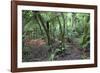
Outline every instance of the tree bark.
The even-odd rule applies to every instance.
[[[63,30],[62,35],[62,45],[65,49],[64,41],[65,43],[65,18],[63,13],[61,13],[63,20],[63,26],[62,30],[63,28],[62,32]]]
[[[41,25],[41,22],[36,14],[35,16],[40,29],[41,33],[42,36],[43,33]]]
[[[38,11],[37,13],[37,17],[38,19],[41,23],[45,32],[47,37],[48,45],[50,45],[50,41],[49,28],[49,21],[47,25],[47,22],[44,22],[42,17]]]

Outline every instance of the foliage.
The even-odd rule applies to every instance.
[[[65,46],[67,46],[72,47],[69,45],[75,46],[72,44],[76,44],[81,47],[78,47],[83,49],[85,48],[89,48],[90,44],[90,14],[88,13],[69,12],[58,12],[50,11],[52,12],[48,11],[37,11],[27,10],[23,10],[22,13],[22,38],[23,42],[22,40],[23,46],[23,58],[26,57],[31,56],[25,52],[30,52],[29,50],[34,48],[36,46],[31,45],[31,47],[28,47],[24,44],[30,40],[35,40],[32,42],[30,42],[30,44],[35,42],[36,39],[39,39],[36,44],[39,45],[37,44],[41,44],[45,43],[41,41],[45,41],[46,44],[41,47],[43,48],[45,46],[49,46],[45,49],[48,49],[49,53],[48,60],[54,60],[56,54],[59,52],[63,53],[66,49],[70,49],[69,50],[71,49]],[[36,48],[42,48],[37,46]],[[49,51],[50,49],[51,51]]]
[[[83,30],[83,36],[82,34],[81,38],[80,42],[81,41],[80,43],[83,49],[84,48],[85,48],[89,45],[90,41],[90,32],[89,21],[86,22],[86,21],[88,17],[84,17],[83,24],[84,25]]]

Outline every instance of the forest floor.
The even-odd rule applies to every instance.
[[[83,52],[83,51],[79,46],[77,42],[77,40],[73,41],[73,43],[66,43],[67,47],[66,46],[63,52],[59,52],[55,53],[51,52],[49,47],[45,45],[40,47],[39,48],[35,47],[34,46],[27,50],[26,48],[26,51],[23,52],[23,57],[22,55],[23,59],[22,61],[25,62],[33,62],[37,61],[35,62],[40,61],[49,61],[50,55],[52,57],[53,55],[53,61],[66,60],[74,60],[89,59],[90,57],[89,53],[90,55],[90,51]],[[55,43],[55,47],[59,46],[58,45],[57,46],[55,42],[54,45]]]

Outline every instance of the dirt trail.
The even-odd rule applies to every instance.
[[[56,53],[53,60],[59,60],[57,61],[62,60],[77,60],[82,59],[82,54],[83,56],[82,51],[82,49],[81,51],[78,43],[75,39],[72,43],[67,43],[65,44],[69,46],[65,47],[65,50],[61,53]],[[29,57],[28,60],[29,61],[48,61],[49,53],[50,53],[49,49],[51,49],[47,46],[45,45],[38,48],[34,47],[31,48],[31,52]],[[59,45],[55,45],[56,47]],[[54,44],[56,44],[55,42]],[[53,49],[53,48],[52,47],[52,49]]]

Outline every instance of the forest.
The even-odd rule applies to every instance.
[[[45,11],[40,11],[26,10],[22,10],[22,61],[25,62],[30,62],[47,61],[53,61],[70,60],[75,60],[90,59],[90,14],[88,13],[70,12],[63,12]]]

